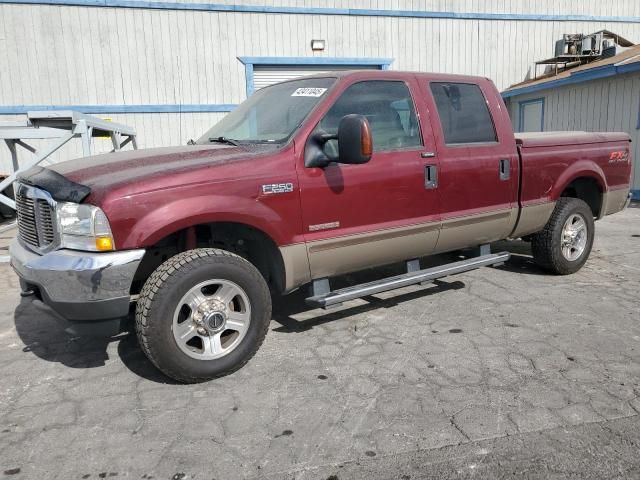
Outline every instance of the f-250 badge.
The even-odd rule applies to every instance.
[[[284,193],[288,193],[293,191],[293,183],[280,183],[278,184],[268,184],[262,185],[262,193],[266,195]]]

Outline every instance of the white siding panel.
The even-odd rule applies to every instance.
[[[394,57],[393,69],[423,70],[474,74],[491,77],[500,89],[533,74],[533,63],[552,54],[554,41],[567,31],[588,32],[607,27],[632,39],[640,40],[640,24],[619,23],[607,25],[601,23],[464,20],[446,19],[239,13],[10,5],[2,4],[0,10],[5,35],[0,54],[9,60],[6,75],[2,75],[0,104],[43,103],[47,104],[98,103],[180,103],[235,103],[244,99],[244,68],[236,56],[315,56]],[[310,40],[317,37],[327,40],[327,52],[310,52]],[[479,4],[466,2],[468,11]]]

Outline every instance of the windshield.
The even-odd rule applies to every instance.
[[[285,143],[313,108],[321,99],[336,80],[335,78],[311,78],[277,84],[259,90],[204,134],[196,143],[201,144],[206,144],[213,141],[234,141],[238,143]]]

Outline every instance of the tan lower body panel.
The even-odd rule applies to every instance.
[[[286,290],[289,291],[313,279],[329,277],[437,253],[473,246],[506,238],[513,229],[517,218],[517,209],[508,209],[445,220],[441,226],[438,222],[428,223],[310,242],[306,244],[298,244],[280,247],[286,271]]]
[[[281,247],[279,249],[283,260],[285,271],[285,291],[288,292],[306,283],[310,282],[311,279],[309,267],[309,262],[307,252],[307,246],[303,243],[299,243]]]
[[[616,213],[622,210],[626,205],[630,189],[629,187],[620,189],[612,190],[603,194],[602,214],[600,217]]]
[[[522,208],[519,221],[515,231],[511,234],[511,238],[517,238],[538,232],[542,230],[552,215],[556,202],[547,202],[539,204],[526,206]]]
[[[438,239],[439,223],[416,225],[337,238],[312,242],[308,244],[309,261],[312,278],[320,278],[333,276],[427,255],[432,251]]]
[[[517,209],[505,209],[505,210],[489,212],[444,220],[442,224],[442,228],[436,248],[433,253],[440,253],[483,244],[499,240],[506,238],[513,229],[517,218]]]

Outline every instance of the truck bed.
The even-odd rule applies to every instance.
[[[593,183],[603,198],[600,207],[598,217],[619,211],[623,207],[628,196],[630,185],[631,158],[630,153],[630,139],[627,133],[596,133],[580,131],[565,132],[553,131],[552,132],[514,133],[520,157],[521,173],[520,206],[524,208],[541,203],[553,201],[561,196],[569,182],[582,177],[585,183]]]

